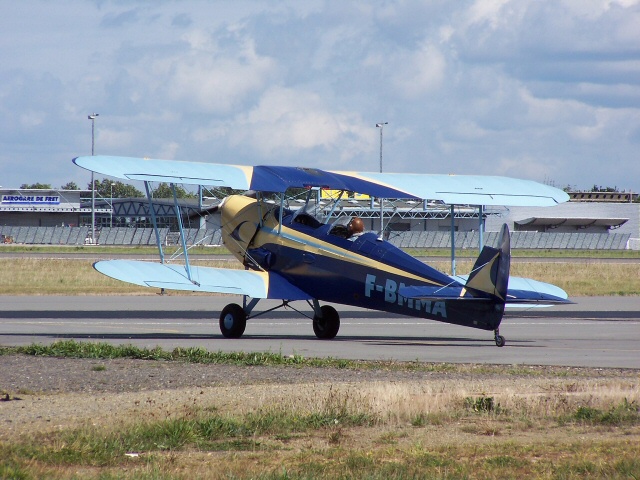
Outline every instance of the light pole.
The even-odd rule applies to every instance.
[[[116,183],[112,182],[110,184],[110,204],[111,208],[110,215],[110,228],[114,227],[113,226],[113,188],[115,184]]]
[[[384,125],[388,125],[388,122],[379,122],[381,123],[376,123],[375,127],[380,128],[380,174],[383,170],[383,131]],[[384,199],[380,197],[380,239],[382,239],[384,235]]]
[[[381,122],[374,125],[378,128],[380,128],[380,173],[382,173],[383,157],[383,131],[384,125],[388,125],[388,122]]]
[[[94,173],[92,170],[91,175],[91,189],[92,193],[91,214],[91,243],[95,245],[95,190],[94,177]],[[99,115],[97,112],[92,114],[88,115],[88,119],[92,121],[92,136],[91,151],[91,155],[94,156],[94,142],[95,124],[95,120]]]

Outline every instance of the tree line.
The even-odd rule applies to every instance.
[[[99,180],[94,180],[94,187],[96,192],[96,196],[103,198],[138,198],[147,196],[143,192],[131,185],[119,181],[115,181],[107,179]],[[160,183],[156,188],[151,190],[151,194],[153,198],[173,198],[173,194],[170,186],[166,183]],[[35,183],[33,184],[22,184],[19,189],[53,189],[51,184]],[[176,196],[179,198],[197,198],[197,194],[189,192],[180,186],[176,186]],[[78,190],[80,189],[76,183],[72,181],[61,186],[60,189],[65,190]],[[87,190],[91,190],[91,181],[87,185]]]

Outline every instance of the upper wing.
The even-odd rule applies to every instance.
[[[570,200],[567,193],[559,189],[533,181],[497,176],[424,174],[374,173],[350,173],[356,178],[383,185],[391,185],[395,188],[409,193],[414,197],[425,199],[440,200],[447,204],[452,204],[526,206],[552,206]]]
[[[215,293],[226,293],[246,295],[255,298],[283,299],[288,300],[303,300],[312,298],[277,274],[269,272],[260,272],[243,270],[190,266],[192,278],[197,284],[189,280],[184,266],[141,261],[121,260],[96,261],[94,268],[105,275],[118,280],[142,286],[178,290]]]
[[[132,180],[198,184],[208,186],[225,186],[237,189],[278,192],[283,192],[292,187],[317,187],[357,192],[383,198],[411,198],[440,200],[448,204],[528,206],[550,206],[567,201],[569,197],[564,191],[532,181],[494,176],[414,174],[352,172],[332,171],[295,167],[259,166],[244,166],[107,156],[75,157],[74,163],[89,170],[113,177]]]
[[[156,182],[180,183],[224,187],[249,190],[253,173],[253,167],[167,160],[128,157],[108,156],[88,156],[74,158],[72,162],[81,167],[102,174],[127,180],[151,181]]]

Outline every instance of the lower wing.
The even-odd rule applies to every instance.
[[[183,265],[163,264],[152,262],[125,260],[109,260],[96,262],[93,267],[101,273],[109,277],[122,281],[146,287],[169,289],[187,291],[217,293],[227,293],[245,295],[255,298],[262,298],[292,300],[305,300],[311,297],[276,273],[232,269],[190,266],[191,280],[188,275],[186,269]]]

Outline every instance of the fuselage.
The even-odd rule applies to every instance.
[[[296,286],[318,300],[425,318],[486,329],[496,329],[502,315],[501,311],[492,316],[494,306],[479,304],[471,305],[461,301],[407,299],[397,292],[403,286],[445,286],[464,287],[449,276],[421,262],[372,233],[365,233],[355,238],[343,238],[333,233],[334,226],[306,218],[284,209],[280,224],[280,207],[241,196],[230,196],[225,202],[222,212],[222,232],[225,245],[235,257],[249,267],[277,273]]]

